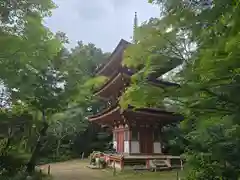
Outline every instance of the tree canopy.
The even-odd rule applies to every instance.
[[[0,72],[1,95],[0,148],[0,172],[1,176],[13,176],[20,171],[25,171],[33,174],[36,164],[46,159],[51,159],[48,161],[56,161],[59,157],[69,158],[75,154],[73,149],[72,149],[80,135],[85,136],[83,131],[93,128],[86,120],[87,110],[92,101],[91,94],[92,88],[102,81],[100,77],[90,84],[85,82],[92,77],[95,70],[107,59],[108,53],[104,53],[93,44],[84,44],[79,41],[78,45],[70,51],[65,48],[63,44],[68,43],[67,36],[62,32],[52,33],[48,28],[43,25],[43,19],[47,16],[51,15],[51,10],[56,7],[51,0],[36,1],[9,1],[1,0],[0,5]],[[97,142],[97,134],[101,130],[97,129],[91,134],[93,140],[89,139],[90,144],[94,140],[94,136]]]
[[[239,102],[237,93],[239,84],[238,42],[239,36],[239,22],[236,17],[240,14],[238,1],[226,1],[222,0],[212,1],[180,1],[159,0],[148,2],[158,4],[163,8],[162,17],[150,20],[138,29],[138,42],[128,49],[125,55],[125,64],[131,67],[140,64],[144,64],[136,77],[134,77],[132,85],[125,93],[122,98],[121,103],[123,107],[131,103],[138,107],[149,106],[173,106],[176,111],[184,115],[185,119],[181,124],[181,130],[184,134],[183,138],[185,142],[184,153],[186,160],[186,169],[187,179],[238,179],[239,175],[238,167],[239,157],[237,153],[239,150],[239,125],[238,121],[239,115]],[[170,67],[173,63],[172,58],[177,59],[182,62],[181,67],[176,70],[175,76],[171,78],[180,84],[180,88],[157,88],[149,86],[146,81],[147,74],[158,74],[160,79],[164,79],[163,70]]]

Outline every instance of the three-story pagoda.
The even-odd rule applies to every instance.
[[[145,108],[137,109],[130,105],[126,110],[122,110],[118,103],[118,99],[130,83],[131,76],[134,74],[134,71],[128,68],[122,66],[124,51],[130,44],[130,43],[122,39],[110,56],[108,62],[97,72],[97,76],[106,76],[109,80],[94,94],[111,105],[107,109],[93,116],[88,117],[90,122],[110,127],[113,134],[113,144],[117,154],[109,156],[109,159],[118,162],[119,168],[123,168],[123,164],[127,164],[130,159],[132,163],[135,158],[135,161],[143,160],[148,168],[152,159],[162,159],[167,157],[162,153],[161,128],[167,124],[180,121],[182,117],[171,112],[169,112],[164,109]],[[155,79],[149,79],[149,84],[160,86],[176,86],[176,84]],[[167,166],[172,164],[166,163]]]

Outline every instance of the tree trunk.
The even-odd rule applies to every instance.
[[[66,136],[67,135],[63,135],[62,137],[58,139],[56,151],[56,157],[59,157],[60,153],[59,155],[59,151],[62,141]]]
[[[12,127],[9,127],[8,130],[8,135],[6,143],[4,147],[5,148],[3,148],[1,153],[4,154],[6,154],[10,145],[13,138],[13,131]]]
[[[40,132],[40,134],[38,138],[37,142],[30,159],[28,163],[27,164],[26,172],[28,172],[30,174],[34,172],[36,164],[36,162],[39,156],[39,154],[41,150],[42,145],[42,141],[44,137],[46,134],[46,132],[48,128],[48,124],[45,119],[46,117],[45,118],[45,114],[46,113],[42,112],[43,118],[43,127]]]
[[[61,143],[62,138],[60,138],[57,143],[56,156],[57,157],[59,157],[59,150]]]

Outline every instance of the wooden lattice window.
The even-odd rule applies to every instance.
[[[127,141],[129,140],[129,131],[124,131],[124,140]]]
[[[135,128],[133,128],[131,132],[132,136],[132,139],[130,140],[134,141],[138,141],[139,139],[139,131]]]
[[[160,130],[158,129],[154,129],[154,134],[153,132],[154,140],[155,142],[159,142],[160,140]]]

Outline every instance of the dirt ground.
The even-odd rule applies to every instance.
[[[71,161],[66,161],[68,162],[50,164],[51,170],[51,175],[52,175],[54,180],[97,180],[106,179],[103,177],[107,175],[103,172],[98,170],[93,170],[86,167],[89,163],[85,161],[78,160],[75,160]],[[48,168],[48,165],[45,165],[40,167],[43,171],[44,172],[46,173]]]
[[[110,170],[106,170],[92,169],[85,167],[90,164],[89,163],[88,161],[84,160],[71,160],[73,161],[69,161],[60,163],[56,163],[50,164],[51,168],[51,174],[53,178],[53,180],[129,180],[127,179],[136,180],[176,180],[176,171],[156,172],[158,173],[148,172],[144,172],[136,173],[132,172],[128,173],[127,172],[123,173],[119,173],[118,172],[116,176],[113,176],[113,172]],[[48,165],[44,165],[40,167],[44,173],[47,173]]]

